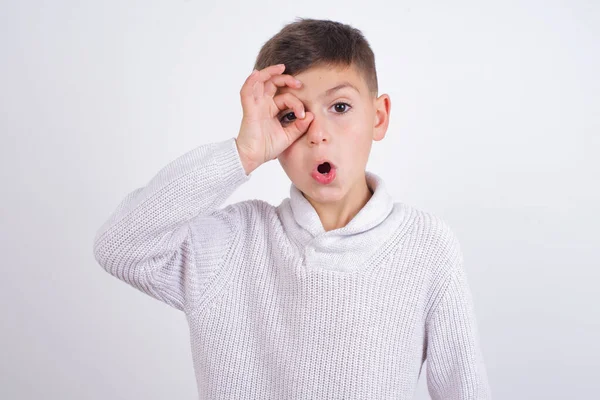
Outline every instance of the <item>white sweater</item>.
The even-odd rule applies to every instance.
[[[400,202],[393,202],[381,178],[367,170],[367,183],[374,193],[370,200],[345,227],[325,232],[316,211],[292,183],[289,196],[277,208],[262,200],[249,200],[221,207],[227,198],[252,175],[246,175],[233,138],[199,146],[166,165],[148,184],[129,193],[99,230],[94,240],[94,254],[99,264],[115,277],[186,314],[189,325],[199,399],[412,399],[425,358],[428,387],[432,399],[491,399],[490,391],[479,340],[472,299],[463,267],[463,258],[456,235],[441,218]]]

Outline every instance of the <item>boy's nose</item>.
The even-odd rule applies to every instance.
[[[308,128],[307,133],[307,139],[310,145],[314,145],[329,141],[329,137],[325,128],[325,124],[323,124],[321,120],[315,115]]]

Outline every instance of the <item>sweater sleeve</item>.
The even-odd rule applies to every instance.
[[[480,345],[472,298],[465,272],[462,265],[464,260],[458,247],[456,262],[449,273],[444,292],[433,313],[427,327],[427,381],[429,393],[433,400],[477,400],[492,399],[485,365]]]
[[[234,138],[223,141],[202,145],[184,154],[165,166],[143,187],[135,189],[126,196],[96,233],[93,249],[95,259],[110,274],[141,291],[179,310],[187,312],[196,305],[208,283],[216,273],[229,249],[241,217],[235,204],[220,208],[224,201],[242,184],[250,179],[242,165]]]

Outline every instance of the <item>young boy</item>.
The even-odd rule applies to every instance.
[[[97,261],[112,275],[155,298],[186,313],[189,324],[196,379],[201,399],[411,399],[426,358],[428,390],[433,399],[491,399],[469,288],[463,268],[463,259],[457,237],[440,217],[392,200],[381,177],[365,169],[373,140],[382,140],[387,130],[391,104],[388,94],[379,96],[373,51],[359,30],[335,21],[300,19],[288,25],[265,44],[256,59],[255,70],[240,88],[243,116],[238,137],[199,146],[166,165],[147,185],[128,194],[95,237],[94,251]],[[277,208],[262,200],[249,200],[221,207],[226,199],[262,164],[277,158],[291,181],[290,194]]]

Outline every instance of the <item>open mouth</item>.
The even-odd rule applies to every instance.
[[[332,165],[328,162],[325,162],[318,165],[317,170],[320,173],[324,175],[328,174],[331,170],[332,169]]]
[[[321,184],[328,184],[333,182],[336,178],[336,173],[337,169],[335,165],[328,161],[323,161],[318,163],[312,171],[311,175],[315,180]]]
[[[313,170],[314,171],[322,174],[326,174],[328,173],[332,170],[337,168],[335,164],[334,164],[329,160],[325,158],[315,160],[315,166]]]

